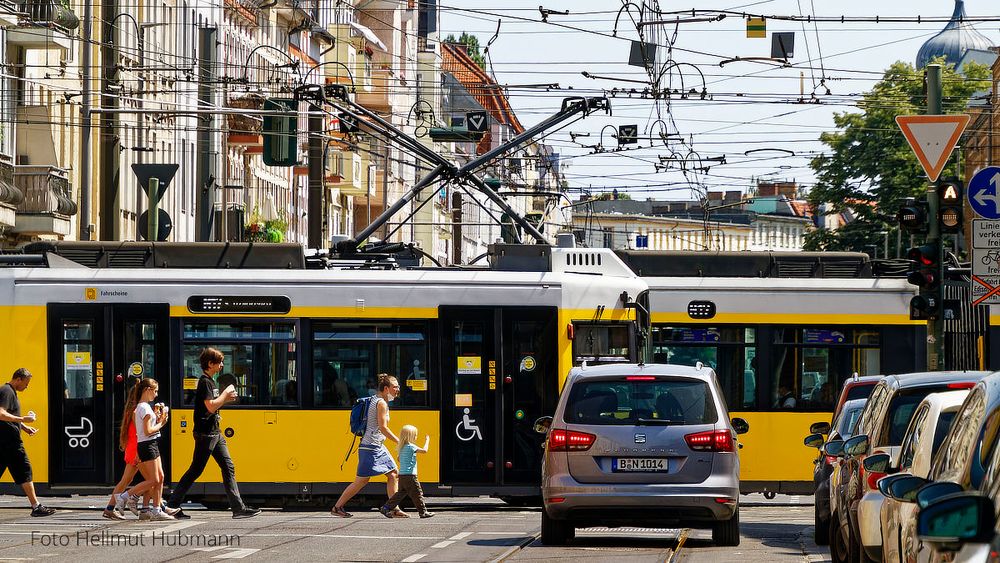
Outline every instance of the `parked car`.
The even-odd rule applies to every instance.
[[[904,543],[903,557],[923,561],[951,560],[957,550],[960,555],[954,560],[973,561],[986,561],[980,555],[992,541],[999,548],[1000,542],[986,530],[988,522],[976,520],[972,516],[986,518],[986,513],[993,513],[993,505],[1000,496],[1000,466],[996,465],[1000,424],[1000,371],[982,380],[970,391],[932,462],[927,480],[914,476],[900,481],[889,488],[888,495],[906,502],[916,502],[919,510],[917,514],[917,533],[919,540],[908,546]],[[949,514],[967,527],[966,532],[952,537],[946,542],[939,536],[948,520],[941,520],[943,514]],[[980,496],[979,492],[991,498],[989,510],[975,500],[945,500]],[[962,509],[955,513],[956,505]]]
[[[919,403],[931,393],[972,387],[989,372],[962,371],[958,372],[932,372],[886,376],[874,389],[859,419],[855,435],[844,444],[845,459],[840,469],[842,474],[836,489],[831,489],[831,494],[837,496],[835,512],[831,515],[831,552],[835,561],[881,561],[882,544],[880,518],[881,492],[871,495],[863,505],[861,499],[871,491],[878,491],[877,482],[887,474],[866,470],[863,464],[865,458],[872,453],[886,453],[895,458],[912,415]]]
[[[933,455],[937,452],[969,391],[959,390],[948,392],[930,394],[917,407],[904,436],[897,460],[891,460],[887,454],[869,456],[865,462],[869,470],[874,469],[900,476],[911,475],[926,478],[929,472]],[[916,540],[916,505],[888,497],[881,503],[880,524],[883,548],[882,561],[893,562],[902,561],[902,544]],[[878,483],[881,491],[890,484],[887,477]],[[872,468],[879,463],[886,467]]]
[[[737,435],[749,430],[746,421],[730,418],[714,371],[709,368],[651,364],[627,364],[575,368],[567,379],[553,417],[543,417],[536,421],[536,430],[548,432],[542,470],[543,509],[540,535],[544,544],[562,544],[574,537],[576,528],[596,526],[688,527],[711,528],[715,543],[730,546],[739,545],[739,465]]]
[[[881,375],[873,375],[869,376],[855,376],[844,382],[834,413],[833,419],[836,419],[840,412],[844,407],[846,402],[858,399],[868,399],[877,384],[885,377]]]
[[[813,433],[806,437],[804,445],[818,448],[818,455],[814,463],[814,518],[815,522],[814,537],[816,545],[827,545],[829,541],[830,501],[830,479],[839,458],[826,452],[824,446],[828,443],[835,441],[843,442],[851,437],[854,426],[868,398],[847,400],[834,422],[826,439],[819,433]],[[822,430],[814,425],[813,429]]]

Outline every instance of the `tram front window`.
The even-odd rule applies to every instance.
[[[623,323],[617,324],[606,324],[574,323],[573,351],[574,365],[585,361],[593,363],[628,362],[633,358],[630,352],[630,337],[629,330],[632,325]]]
[[[394,407],[429,407],[431,393],[436,391],[429,382],[428,365],[428,331],[426,323],[376,323],[360,325],[349,323],[314,323],[313,352],[314,396],[316,406],[351,407],[357,399],[374,395],[377,391],[376,379],[378,374],[385,373],[398,377],[403,392],[394,402]]]
[[[205,347],[214,347],[225,355],[223,369],[216,378],[220,391],[231,384],[236,388],[239,398],[236,405],[253,406],[297,406],[299,402],[298,380],[296,366],[296,325],[289,323],[248,322],[229,323],[206,322],[190,322],[184,324],[184,356],[182,370],[184,374],[184,403],[192,406],[197,382],[202,372],[198,358]]]

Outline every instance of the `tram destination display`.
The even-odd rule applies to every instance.
[[[251,313],[274,314],[285,314],[289,312],[291,307],[290,298],[283,296],[191,296],[187,302],[188,309],[193,313]]]

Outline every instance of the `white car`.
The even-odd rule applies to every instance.
[[[898,458],[892,468],[898,475],[907,474],[927,478],[933,457],[948,431],[955,416],[968,394],[969,390],[959,390],[928,395],[917,408],[908,426],[899,450]],[[876,490],[881,507],[878,513],[883,547],[882,560],[889,562],[903,561],[903,553],[916,554],[916,519],[917,505],[884,497]],[[869,492],[862,501],[869,499]],[[870,499],[873,504],[876,499]]]

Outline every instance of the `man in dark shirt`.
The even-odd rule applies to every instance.
[[[218,412],[225,404],[237,400],[238,396],[235,389],[224,390],[221,395],[214,378],[222,370],[224,357],[218,349],[207,348],[202,351],[199,359],[203,374],[198,382],[195,395],[193,436],[195,441],[195,445],[192,463],[172,492],[168,505],[172,508],[179,508],[192,484],[203,472],[210,457],[214,457],[221,470],[225,490],[235,518],[247,518],[260,514],[260,509],[247,507],[242,501],[235,477],[235,467],[228,451],[226,440],[220,433],[219,416]],[[174,515],[175,518],[191,518],[181,511]]]
[[[25,416],[21,416],[20,405],[17,393],[25,391],[29,385],[32,375],[26,368],[19,368],[14,372],[11,381],[0,387],[0,477],[8,468],[15,483],[21,485],[32,507],[31,516],[38,517],[53,515],[55,510],[44,506],[38,502],[32,480],[31,466],[20,435],[22,430],[30,436],[37,432],[36,428],[28,426],[25,422],[34,422],[36,418],[34,412],[30,411]]]

